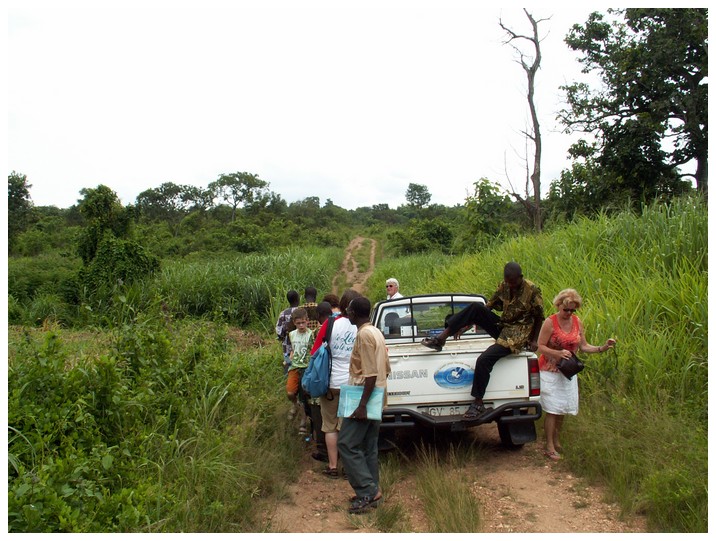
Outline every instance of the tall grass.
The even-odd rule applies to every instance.
[[[302,293],[305,287],[311,285],[324,293],[329,292],[333,274],[340,263],[341,251],[335,248],[303,248],[268,254],[251,254],[228,257],[219,257],[203,261],[189,262],[180,261],[167,263],[156,280],[155,286],[158,296],[164,299],[173,313],[185,317],[211,317],[242,326],[257,323],[267,318],[274,322],[286,303],[285,296],[288,289],[294,289]]]
[[[479,532],[481,528],[481,522],[479,510],[479,503],[472,491],[467,479],[460,473],[459,464],[461,459],[457,456],[454,448],[449,450],[446,457],[432,448],[423,447],[419,451],[416,472],[417,491],[422,501],[424,510],[432,533],[466,533]]]
[[[40,337],[14,330],[10,340],[8,418],[11,436],[9,443],[8,521],[10,532],[246,532],[266,529],[258,500],[275,492],[296,475],[295,464],[302,450],[286,422],[279,345],[239,352],[230,347],[224,326],[206,322],[168,322],[156,312],[99,337],[112,345],[98,356],[95,348],[79,349],[73,340],[66,345],[60,328]]]
[[[589,343],[600,344],[611,336],[619,340],[614,352],[588,356],[586,370],[580,375],[581,397],[580,415],[565,422],[568,458],[581,473],[607,482],[624,510],[638,510],[645,513],[654,531],[702,532],[707,530],[707,331],[708,313],[707,290],[707,207],[700,198],[686,198],[667,204],[656,204],[643,209],[641,216],[630,212],[579,221],[544,234],[516,238],[474,256],[455,258],[446,262],[437,258],[411,259],[410,264],[401,268],[393,261],[389,262],[402,284],[426,278],[404,292],[469,291],[490,295],[500,280],[505,262],[519,261],[526,278],[541,286],[547,315],[553,312],[552,300],[563,288],[575,287],[585,299],[580,313]]]

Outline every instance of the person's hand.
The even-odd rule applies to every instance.
[[[616,340],[611,338],[606,341],[606,349],[603,351],[606,351],[614,347],[616,343]]]
[[[350,417],[350,418],[358,420],[366,420],[367,418],[367,410],[366,406],[363,406],[359,405]]]
[[[568,359],[572,357],[572,352],[568,350],[564,349],[560,352],[560,357],[564,359]]]

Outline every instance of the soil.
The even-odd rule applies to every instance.
[[[368,269],[364,272],[361,271],[354,254],[361,248],[366,239],[362,237],[356,237],[351,241],[346,249],[345,255],[339,272],[334,278],[332,284],[333,293],[339,295],[342,293],[337,290],[342,276],[346,285],[359,293],[364,293],[366,283],[368,279],[372,274],[375,266],[375,259],[377,243],[375,239],[367,239],[371,245],[371,249]]]
[[[604,488],[587,483],[569,470],[566,460],[555,462],[543,456],[541,442],[526,444],[521,450],[508,450],[501,445],[496,425],[492,423],[470,429],[471,435],[483,448],[481,461],[460,467],[460,478],[470,481],[481,518],[481,533],[647,533],[645,519],[639,516],[620,520],[618,505],[606,501]],[[379,531],[370,515],[355,517],[347,512],[349,498],[354,494],[346,479],[328,479],[320,473],[325,464],[311,459],[307,448],[298,481],[287,489],[286,497],[273,508],[270,519],[271,532],[319,533],[362,533]],[[430,533],[430,523],[424,512],[411,475],[407,475],[388,488],[381,505],[399,506],[407,515],[408,526],[404,526],[403,532]],[[411,452],[406,448],[401,448],[401,452]]]
[[[646,521],[640,516],[620,520],[618,505],[607,502],[603,488],[587,482],[570,471],[567,460],[553,461],[544,456],[541,442],[528,443],[518,450],[509,450],[502,446],[496,425],[492,424],[470,428],[466,437],[482,447],[481,461],[461,467],[460,478],[469,480],[481,514],[481,531],[485,533],[548,533],[589,532],[593,533],[646,532]],[[307,447],[297,482],[288,487],[284,498],[273,507],[269,517],[272,532],[320,533],[344,533],[377,532],[376,523],[370,516],[356,517],[347,513],[348,499],[354,494],[347,480],[327,478],[320,473],[326,465],[310,458],[311,449]],[[406,475],[387,489],[382,505],[398,505],[407,515],[408,526],[403,527],[405,532],[430,532],[429,522],[424,512],[411,475]],[[359,273],[352,254],[366,240],[360,237],[353,240],[347,248],[342,271],[354,289],[361,291],[374,266],[374,256],[366,273]],[[411,439],[397,452],[410,453]],[[376,245],[372,240],[372,255]]]

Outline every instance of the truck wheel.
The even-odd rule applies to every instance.
[[[521,449],[526,442],[536,441],[536,431],[534,421],[525,422],[509,423],[497,421],[499,435],[502,444],[509,449]]]

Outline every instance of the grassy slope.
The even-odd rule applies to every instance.
[[[612,336],[619,341],[614,353],[589,356],[587,369],[581,376],[581,414],[565,423],[570,462],[583,474],[605,481],[624,510],[645,512],[654,531],[707,531],[707,205],[689,200],[647,209],[642,218],[629,213],[580,222],[537,236],[516,238],[478,255],[455,258],[428,255],[382,262],[370,287],[374,298],[379,298],[382,278],[396,274],[406,295],[450,290],[490,294],[499,282],[504,262],[519,261],[527,278],[541,286],[547,315],[553,311],[551,301],[562,288],[575,287],[586,300],[580,313],[590,342],[597,344]]]

